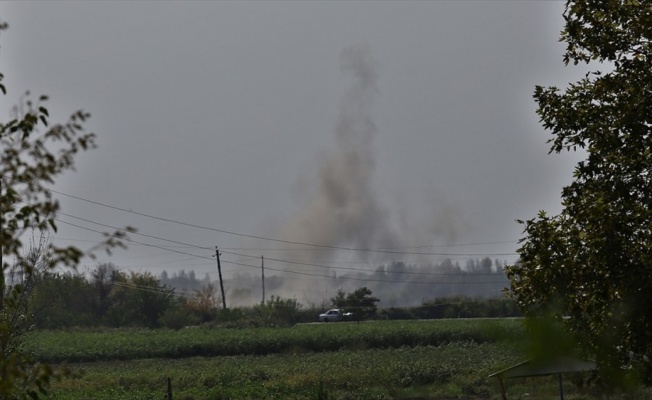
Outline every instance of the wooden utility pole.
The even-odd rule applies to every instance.
[[[266,304],[265,303],[265,283],[264,264],[264,258],[265,257],[261,256],[261,262],[262,280],[262,305]]]
[[[216,255],[218,272],[222,299],[223,309],[227,309],[226,304],[225,295],[222,276],[220,260],[220,254],[218,250],[218,246],[215,247],[216,251]]]

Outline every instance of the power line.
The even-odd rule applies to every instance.
[[[499,281],[477,282],[448,282],[426,281],[409,281],[389,280],[366,278],[344,277],[335,277],[328,275],[310,273],[297,271],[277,269],[266,267],[266,269],[278,272],[317,277],[322,277],[337,280],[350,280],[372,282],[395,283],[422,284],[464,284],[500,284],[506,282]],[[260,267],[248,264],[226,261],[221,261],[229,264],[242,266],[252,268],[260,269]]]
[[[56,235],[56,240],[59,241],[68,241],[84,243],[93,243],[97,244],[100,243],[96,240],[79,239],[73,238],[65,238],[57,236]],[[192,245],[188,245],[184,246],[180,245],[178,246],[165,246],[163,247],[170,248],[195,248],[198,246]],[[128,232],[133,234],[137,234],[139,232]],[[70,216],[74,219],[76,217]],[[159,253],[162,254],[167,254],[165,253]],[[150,257],[148,256],[142,256],[145,257]]]
[[[157,294],[171,294],[180,297],[187,297],[193,294],[186,290],[180,290],[172,288],[158,287],[159,288],[154,287],[132,284],[124,282],[111,282],[111,284],[117,286],[139,291]],[[434,307],[456,305],[474,304],[483,300],[475,298],[472,296],[466,296],[471,298],[467,301],[461,301],[442,303],[429,303],[430,306]],[[495,295],[497,294],[493,292],[483,292],[474,296]],[[281,304],[275,304],[274,307],[293,307],[293,306]],[[363,307],[347,307],[347,309],[358,309]],[[505,298],[501,296],[502,297],[493,297],[493,299]],[[485,301],[492,299],[484,299]],[[252,288],[254,287],[248,286]]]
[[[389,280],[365,278],[343,277],[335,277],[327,275],[288,270],[277,269],[268,267],[267,269],[273,271],[285,273],[309,276],[341,280],[345,280],[368,281],[372,282],[422,284],[497,284],[504,283],[499,281],[485,282],[444,282],[422,281],[405,281]],[[208,260],[212,260],[212,258],[197,255],[167,248],[151,244],[136,241],[126,237],[124,240],[142,245],[161,249],[176,253],[187,255]],[[97,233],[104,234],[103,232],[71,223],[66,221],[55,219],[58,223],[59,222],[82,229]],[[222,261],[226,264],[236,265],[259,269],[259,266],[255,266],[247,264],[228,261]]]
[[[290,264],[309,266],[322,268],[343,270],[360,271],[369,273],[373,273],[378,271],[361,268],[347,267],[338,267],[319,264],[302,262],[278,259],[266,257],[266,260]],[[408,271],[396,272],[396,273],[418,275],[447,276],[467,276],[472,275],[476,276],[483,275],[493,276],[498,274],[496,273],[441,273],[422,272]],[[249,255],[233,252],[221,251],[226,254],[242,256],[244,257],[259,258],[259,256]],[[394,273],[391,271],[383,271],[386,273]]]
[[[268,257],[267,260],[289,264],[309,266],[321,268],[345,270],[360,271],[370,273],[376,272],[368,269],[349,267],[339,267],[320,264],[302,262],[286,260]],[[209,250],[211,248],[182,242],[136,232],[129,232],[127,233],[135,234],[150,238],[169,242],[179,244],[204,250]],[[451,275],[455,275],[466,276],[470,274],[462,273],[436,273],[409,271],[402,272],[402,273],[414,275],[430,275],[434,276]],[[59,214],[72,218],[95,224],[120,231],[127,232],[119,228],[110,225],[104,224],[83,218],[64,213]],[[235,255],[243,257],[257,258],[261,255],[251,255],[226,251],[221,251],[226,254]],[[475,273],[472,275],[496,275],[491,273]],[[172,251],[169,249],[153,245],[149,245],[151,246]],[[139,243],[134,241],[132,242]]]
[[[154,239],[160,240],[185,246],[205,250],[211,250],[211,247],[200,246],[186,243],[178,241],[159,237],[142,233],[129,231],[124,229],[101,223],[80,217],[75,216],[61,212],[58,212],[58,214],[71,218],[79,220],[97,225],[102,226],[119,231],[126,233],[138,235]]]
[[[392,248],[378,249],[381,250],[395,250],[404,249],[427,248],[457,247],[468,246],[474,246],[496,244],[507,244],[511,243],[515,244],[519,243],[516,241],[492,241],[488,242],[464,243],[436,245],[413,246],[409,246]],[[298,248],[249,248],[234,247],[230,248],[225,248],[231,250],[254,251],[314,251],[320,249]],[[331,250],[329,249],[322,249],[325,250]]]
[[[175,250],[160,246],[141,242],[128,238],[122,239],[129,242],[138,244],[149,247],[157,248],[168,251],[176,253],[209,260],[212,260],[212,258],[207,257],[185,252],[177,250]],[[103,232],[86,227],[85,227],[65,221],[58,219],[54,219],[58,222],[75,227],[81,229],[101,234],[105,234]]]
[[[139,285],[123,282],[111,282],[111,284],[116,286],[128,288],[134,290],[156,294],[171,294],[180,297],[185,297],[189,296],[193,294],[187,290],[182,290],[174,288],[158,287]]]
[[[110,205],[103,203],[60,192],[50,188],[51,192],[64,196],[104,207],[157,220],[186,226],[220,233],[243,237],[282,243],[313,247],[325,249],[378,253],[412,255],[454,256],[505,256],[516,255],[516,253],[470,254],[448,253],[434,253],[412,252],[407,252],[383,249],[371,249],[347,247],[303,242],[279,239],[255,235],[246,234],[199,225],[157,216]]]

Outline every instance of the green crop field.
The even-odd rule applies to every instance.
[[[244,329],[119,330],[35,332],[29,339],[28,348],[41,360],[59,364],[69,371],[67,376],[53,384],[51,399],[166,399],[167,379],[171,378],[173,399],[390,399],[394,398],[467,399],[500,399],[498,384],[488,374],[525,359],[523,331],[519,320],[444,320],[438,321],[385,321],[360,323],[308,324],[286,328]],[[509,398],[553,399],[557,392],[557,381],[551,377],[507,382]],[[591,389],[577,387],[572,376],[565,385],[567,399],[598,399]]]
[[[502,352],[500,346],[489,344],[458,344],[446,346],[391,349],[351,350],[322,353],[288,353],[263,356],[233,356],[206,358],[199,357],[171,360],[118,361],[87,364],[73,367],[73,377],[56,385],[57,399],[75,399],[84,398],[107,399],[127,398],[140,399],[161,399],[165,392],[167,377],[171,377],[176,399],[247,399],[251,398],[272,399],[317,399],[320,386],[335,398],[368,399],[389,398],[392,394],[438,392],[450,395],[474,394],[485,397],[495,392],[496,384],[487,378],[496,362],[506,364],[513,362],[518,358],[515,354]]]
[[[193,328],[178,330],[129,330],[61,331],[42,331],[34,333],[28,341],[29,348],[40,360],[48,362],[85,362],[155,358],[180,358],[197,356],[206,357],[241,355],[264,355],[295,351],[317,352],[334,351],[352,348],[371,348],[375,349],[426,346],[438,346],[454,342],[473,342],[478,343],[513,340],[523,335],[519,320],[441,320],[437,321],[377,321],[361,323],[306,324],[285,328],[214,329]]]

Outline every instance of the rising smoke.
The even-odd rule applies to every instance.
[[[335,132],[336,148],[324,157],[315,178],[303,183],[299,189],[303,191],[312,191],[313,195],[308,202],[285,229],[285,238],[300,238],[304,242],[356,248],[393,248],[399,245],[398,234],[393,231],[389,223],[389,214],[381,205],[374,186],[375,156],[374,139],[378,130],[372,118],[371,107],[378,92],[376,64],[368,45],[354,45],[343,49],[340,56],[342,72],[352,75],[352,84],[341,100]]]
[[[451,295],[448,289],[455,288],[465,293],[464,285],[414,285],[407,281],[415,280],[415,275],[390,273],[386,276],[383,271],[394,271],[392,266],[402,266],[406,255],[373,251],[346,251],[342,249],[398,249],[409,246],[423,245],[436,239],[453,242],[460,227],[457,210],[438,196],[429,196],[416,219],[411,219],[405,206],[392,207],[393,215],[382,203],[376,187],[376,160],[375,141],[378,129],[372,118],[372,107],[378,94],[376,62],[368,45],[355,45],[344,48],[340,55],[341,70],[351,78],[351,84],[340,101],[338,116],[334,132],[335,148],[323,155],[312,179],[302,179],[297,187],[306,200],[281,232],[283,240],[321,245],[284,249],[283,259],[301,263],[299,268],[272,263],[273,269],[288,272],[276,280],[276,287],[268,293],[309,302],[327,301],[339,289],[350,291],[362,286],[373,288],[374,294],[382,299],[396,299],[393,303],[405,305],[418,303],[425,298],[438,295]],[[343,259],[338,256],[345,256],[349,266],[357,262],[367,265],[368,272],[326,268],[321,263],[330,264]],[[430,256],[418,260],[418,255],[410,254],[412,262],[423,263],[425,270],[420,266],[400,267],[415,272],[431,271],[439,267]]]

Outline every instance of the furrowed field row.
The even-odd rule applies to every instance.
[[[165,392],[166,377],[171,377],[176,398],[189,400],[210,399],[315,399],[317,391],[322,390],[330,394],[329,398],[366,399],[390,399],[397,394],[422,390],[429,393],[478,395],[484,397],[497,392],[496,382],[487,377],[491,371],[517,361],[519,355],[505,343],[451,343],[443,346],[393,349],[382,349],[320,353],[279,354],[264,356],[235,356],[211,358],[190,358],[179,360],[146,360],[97,363],[71,366],[71,376],[53,385],[53,399],[63,400],[83,398],[104,399],[160,399]]]
[[[375,349],[442,345],[453,342],[469,342],[480,343],[500,341],[514,341],[523,336],[521,322],[514,320],[440,320],[436,321],[382,321],[362,323],[316,324],[299,325],[287,328],[214,329],[151,330],[58,331],[41,331],[32,333],[27,344],[29,350],[41,361],[54,363],[67,362],[89,362],[107,360],[123,360],[153,358],[179,358],[199,356],[206,357],[242,355],[263,355],[296,351],[313,352],[336,351],[349,348]]]

